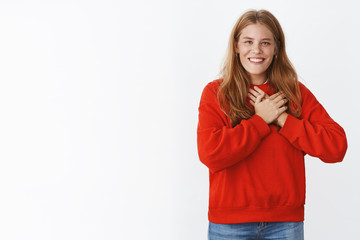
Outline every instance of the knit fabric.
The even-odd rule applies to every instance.
[[[310,91],[303,84],[299,83],[302,99],[302,111],[301,116],[297,118],[289,114],[282,129],[272,124],[268,125],[260,116],[254,115],[248,119],[242,121],[232,128],[229,118],[222,111],[217,96],[217,92],[222,79],[218,79],[209,83],[204,89],[201,97],[199,109],[199,119],[197,133],[198,154],[201,162],[209,168],[209,209],[208,213],[209,221],[217,223],[271,222],[276,221],[304,221],[305,189],[305,172],[304,155],[308,154],[318,158],[327,163],[334,163],[342,161],[347,149],[347,141],[344,129],[332,119]],[[274,93],[269,82],[257,86],[270,95]]]

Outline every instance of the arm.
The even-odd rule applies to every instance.
[[[345,133],[342,127],[335,122],[328,114],[321,104],[317,100],[313,94],[303,85],[300,82],[300,88],[302,95],[302,113],[299,119],[289,114],[285,118],[284,126],[280,129],[279,133],[283,136],[295,147],[314,157],[318,157],[324,162],[329,163],[333,163],[342,161],[345,155],[347,148],[347,142]]]
[[[270,128],[262,118],[256,115],[246,120],[242,120],[239,124],[232,128],[227,118],[220,108],[220,107],[217,97],[217,88],[214,83],[209,83],[205,88],[201,97],[199,109],[199,119],[197,131],[197,142],[200,161],[206,165],[212,173],[222,170],[235,164],[249,156],[256,148],[264,136],[270,133]]]

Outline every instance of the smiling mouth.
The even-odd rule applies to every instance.
[[[256,63],[260,63],[264,61],[266,59],[262,58],[248,58],[250,62]]]

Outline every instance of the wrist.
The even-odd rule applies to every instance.
[[[260,114],[256,113],[254,114],[258,116],[265,121],[265,123],[269,125],[271,122],[270,122],[264,117]]]
[[[278,118],[276,122],[277,125],[281,127],[283,127],[286,121],[288,114],[285,112],[281,114]]]

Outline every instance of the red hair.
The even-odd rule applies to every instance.
[[[249,25],[259,23],[265,25],[272,33],[274,38],[277,55],[273,58],[272,62],[266,72],[271,85],[278,91],[282,91],[286,96],[289,101],[290,106],[287,113],[297,117],[301,115],[301,99],[297,74],[288,57],[285,50],[285,37],[279,22],[268,10],[249,10],[240,16],[232,30],[229,41],[227,53],[225,57],[223,67],[221,73],[223,80],[220,86],[218,94],[219,101],[223,111],[230,119],[233,126],[237,125],[242,119],[247,119],[254,115],[254,110],[247,105],[246,100],[251,83],[248,75],[241,63],[235,52],[235,47],[239,40],[242,30]]]

